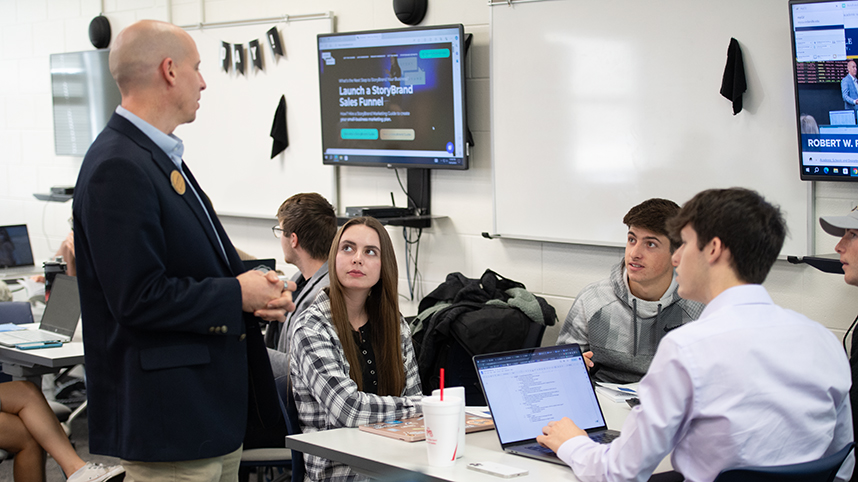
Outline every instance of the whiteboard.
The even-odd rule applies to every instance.
[[[812,207],[811,186],[799,180],[788,8],[786,0],[548,0],[491,6],[491,106],[495,233],[509,237],[613,246],[624,245],[626,229],[621,219],[631,207],[650,197],[670,198],[681,205],[702,189],[740,186],[755,189],[784,211],[790,232],[782,254],[809,255],[808,222]],[[738,39],[744,55],[748,91],[744,95],[744,110],[733,117],[732,104],[719,93],[730,37]]]
[[[223,215],[274,218],[281,203],[291,195],[300,192],[319,192],[336,206],[336,172],[334,167],[323,165],[321,156],[320,111],[316,53],[316,33],[331,33],[332,18],[317,19],[188,31],[196,42],[201,58],[200,68],[208,87],[203,92],[196,121],[176,128],[176,135],[184,141],[186,162],[211,200],[216,211]],[[272,140],[270,131],[281,94],[286,96],[289,148],[271,160]],[[222,40],[231,44],[243,44],[245,51],[245,76],[231,69],[228,74],[222,70],[219,54]],[[266,39],[266,31],[276,25],[280,33],[285,56],[275,59]],[[249,41],[259,38],[265,70],[256,71],[247,50]]]

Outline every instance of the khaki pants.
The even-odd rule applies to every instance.
[[[197,460],[170,462],[141,462],[120,460],[126,471],[125,482],[237,482],[239,466],[242,450],[242,446],[237,450],[223,456]]]

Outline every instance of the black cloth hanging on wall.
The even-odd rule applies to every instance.
[[[272,159],[287,148],[289,144],[286,120],[286,108],[285,95],[282,95],[280,99],[279,104],[276,110],[270,135],[273,139],[273,142],[271,156]]]
[[[727,61],[723,76],[720,92],[722,96],[732,101],[734,115],[738,114],[743,108],[743,94],[747,89],[742,51],[738,42],[735,38],[731,38],[727,55]]]

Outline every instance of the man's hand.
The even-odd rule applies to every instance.
[[[266,321],[274,321],[285,322],[285,312],[293,312],[296,308],[292,299],[292,294],[297,288],[296,284],[291,281],[286,281],[282,291],[280,297],[269,302],[265,308],[254,311],[254,315]],[[275,272],[270,272],[265,275],[269,275]]]
[[[590,368],[594,366],[594,362],[592,362],[593,353],[592,351],[588,351],[583,353],[583,354],[585,365],[588,370],[588,372]]]
[[[578,436],[587,436],[586,432],[578,427],[571,419],[565,417],[558,421],[551,421],[543,429],[543,435],[538,436],[536,439],[539,444],[556,452],[564,442],[572,438]]]
[[[250,270],[237,277],[241,287],[242,303],[242,311],[254,313],[261,310],[268,312],[270,303],[283,297],[284,283],[277,277],[276,273],[270,271],[264,274],[256,270]],[[285,317],[286,308],[291,306],[294,310],[294,306],[291,302],[291,291],[287,291],[288,302],[282,302],[283,307],[278,303],[273,313],[268,313],[268,321],[275,319],[282,321]]]

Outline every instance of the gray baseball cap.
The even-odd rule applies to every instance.
[[[842,237],[847,229],[858,229],[858,212],[855,208],[847,216],[826,216],[820,217],[819,221],[822,228],[825,232],[833,236]]]

